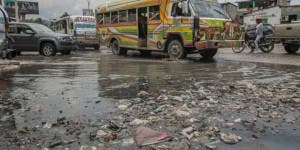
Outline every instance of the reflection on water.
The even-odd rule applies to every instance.
[[[178,90],[190,87],[196,82],[200,82],[204,84],[223,84],[248,81],[246,82],[271,83],[286,82],[293,81],[294,84],[299,84],[300,78],[299,79],[300,72],[295,72],[299,67],[291,66],[272,65],[257,63],[252,63],[234,62],[219,60],[211,62],[202,62],[186,61],[172,62],[157,60],[159,61],[153,61],[146,59],[131,59],[131,57],[121,59],[118,57],[104,57],[99,61],[98,68],[99,76],[100,96],[115,98],[131,98],[136,96],[137,92],[144,90],[152,93],[156,93],[161,90],[178,89]]]

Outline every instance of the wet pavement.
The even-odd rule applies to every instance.
[[[213,149],[230,150],[234,149],[241,150],[263,149],[277,150],[286,149],[297,150],[300,146],[300,66],[295,65],[286,65],[244,61],[245,54],[233,55],[235,59],[230,59],[228,52],[220,53],[214,60],[203,60],[195,54],[186,60],[170,61],[164,55],[156,54],[151,57],[142,57],[137,53],[131,53],[127,56],[115,56],[103,49],[101,53],[95,51],[77,52],[69,56],[59,56],[47,58],[30,54],[18,57],[17,59],[25,62],[17,72],[3,73],[0,77],[0,109],[0,149],[142,149]],[[131,137],[140,125],[170,134],[173,138],[168,141],[141,147],[137,146]],[[230,133],[237,136],[222,137],[223,133]],[[248,59],[258,54],[251,54]],[[241,60],[235,60],[240,56]]]

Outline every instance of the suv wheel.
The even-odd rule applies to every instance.
[[[287,53],[288,52],[290,54],[294,54],[298,51],[299,47],[299,45],[287,44],[285,45],[284,46],[284,47]]]
[[[56,49],[54,44],[50,43],[47,43],[43,44],[43,45],[41,49],[42,54],[45,56],[55,56],[56,54]]]

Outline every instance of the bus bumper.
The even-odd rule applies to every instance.
[[[85,46],[89,47],[89,46],[93,47],[94,46],[98,46],[99,44],[98,40],[92,40],[88,41],[77,41],[77,45],[80,46]]]
[[[195,46],[196,46],[197,50],[207,49],[214,48],[224,48],[239,47],[243,45],[244,44],[244,40],[208,40],[206,41],[201,41],[197,42]]]

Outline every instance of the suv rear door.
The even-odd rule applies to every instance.
[[[35,41],[34,34],[28,34],[27,35],[26,30],[32,30],[34,32],[28,25],[22,24],[11,24],[10,26],[15,29],[14,33],[10,33],[10,35],[14,38],[15,42],[14,44],[16,49],[22,51],[36,51],[37,46]]]

